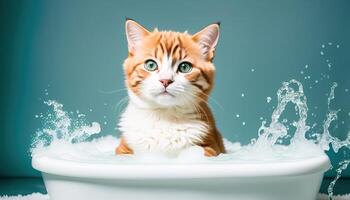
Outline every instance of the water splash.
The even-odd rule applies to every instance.
[[[330,124],[336,120],[340,109],[336,110],[331,109],[331,104],[335,97],[335,90],[338,85],[335,83],[332,84],[327,101],[328,110],[325,121],[323,123],[323,134],[316,133],[312,135],[317,138],[314,140],[306,137],[306,133],[310,128],[306,123],[308,115],[307,99],[304,93],[303,87],[301,83],[294,79],[283,83],[277,93],[278,103],[271,116],[271,123],[266,127],[266,121],[262,121],[262,124],[258,131],[259,137],[251,141],[252,149],[259,151],[268,149],[272,152],[276,152],[276,144],[283,143],[283,139],[288,138],[288,128],[283,123],[284,119],[280,122],[280,116],[285,110],[288,103],[293,103],[295,106],[295,111],[298,111],[299,121],[291,123],[296,129],[294,136],[291,140],[290,144],[287,148],[292,148],[293,146],[312,142],[318,146],[322,151],[329,151],[331,147],[335,153],[338,153],[341,148],[346,148],[350,149],[350,130],[345,140],[341,140],[338,138],[331,135],[329,130]],[[329,199],[331,200],[333,195],[333,190],[337,180],[341,177],[341,173],[347,168],[350,162],[350,159],[345,159],[338,164],[339,167],[336,170],[336,176],[330,184],[328,190]],[[291,85],[296,85],[296,89]]]
[[[100,133],[101,129],[100,124],[96,122],[92,122],[91,125],[87,124],[85,119],[85,115],[83,115],[78,112],[77,117],[69,115],[70,114],[63,110],[63,105],[54,100],[50,100],[43,102],[50,107],[51,107],[52,111],[49,110],[48,114],[46,116],[40,115],[43,121],[43,129],[37,131],[36,136],[33,141],[31,151],[34,155],[36,150],[49,146],[53,141],[57,141],[61,140],[66,141],[70,143],[78,143],[84,141],[91,136]]]
[[[291,143],[302,142],[306,142],[305,134],[309,129],[310,127],[306,125],[308,107],[307,109],[307,99],[304,93],[303,87],[301,83],[294,79],[287,82],[283,82],[282,86],[277,93],[278,103],[272,114],[271,119],[271,123],[266,127],[266,121],[263,121],[261,126],[258,131],[259,137],[256,142],[255,145],[259,147],[265,146],[268,144],[271,146],[276,145],[277,141],[286,138],[288,134],[288,129],[283,123],[279,121],[280,116],[284,111],[288,103],[292,103],[295,104],[295,109],[298,113],[299,117],[299,122],[293,122],[292,125],[296,127],[295,135],[292,139]],[[293,84],[297,86],[297,91],[292,86]]]
[[[341,110],[340,109],[336,110],[331,109],[330,105],[332,101],[335,97],[335,88],[338,86],[337,83],[333,83],[331,87],[330,96],[329,94],[328,101],[328,112],[326,116],[326,119],[323,124],[323,132],[320,139],[319,143],[322,148],[323,149],[327,151],[330,150],[330,145],[332,145],[333,150],[337,153],[341,147],[349,148],[350,150],[350,134],[349,132],[346,139],[342,141],[339,139],[335,137],[330,134],[329,129],[330,126],[333,121],[337,120],[338,114]]]
[[[347,169],[347,168],[350,163],[350,158],[349,160],[345,160],[340,162],[338,166],[339,166],[336,170],[336,175],[335,177],[329,185],[327,190],[328,192],[328,194],[329,200],[332,200],[333,198],[334,193],[333,192],[335,185],[338,180],[341,176],[342,172],[346,169]]]
[[[342,109],[335,110],[331,109],[331,103],[335,98],[335,90],[338,85],[337,83],[333,83],[331,87],[330,94],[329,93],[327,104],[328,108],[328,112],[326,116],[326,118],[323,124],[323,132],[320,137],[319,144],[322,149],[326,151],[329,151],[331,146],[335,153],[338,153],[341,148],[346,148],[350,149],[350,131],[349,131],[345,140],[341,140],[338,138],[331,135],[329,131],[329,128],[332,122],[337,120],[338,114],[341,110]],[[336,170],[336,175],[332,182],[329,184],[328,191],[329,199],[332,200],[334,187],[336,183],[341,176],[342,172],[347,168],[350,162],[350,159],[347,159],[342,161],[337,165],[339,166]]]

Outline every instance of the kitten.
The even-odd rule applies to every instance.
[[[193,146],[203,147],[205,156],[215,156],[225,152],[222,138],[216,127],[213,115],[208,105],[208,98],[212,88],[215,68],[212,62],[216,45],[219,37],[219,23],[212,24],[193,35],[176,32],[155,30],[151,32],[133,20],[127,18],[125,26],[129,53],[124,63],[124,69],[129,98],[129,102],[120,120],[119,129],[122,133],[120,145],[116,148],[116,154],[128,154],[150,152],[162,153],[167,155],[176,156],[184,149]]]

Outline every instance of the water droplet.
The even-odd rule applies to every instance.
[[[242,92],[241,97],[244,97],[246,95],[243,93]]]
[[[242,125],[245,126],[246,124],[246,122],[242,122]]]
[[[261,120],[263,120],[263,117],[258,118]]]
[[[300,74],[304,74],[304,71],[300,71]]]
[[[310,77],[312,76],[307,76],[308,79],[312,78]]]
[[[323,43],[321,47],[324,48],[325,48],[325,45]]]
[[[328,45],[331,46],[332,44],[332,42],[328,42]]]
[[[310,66],[307,65],[305,65],[305,69],[306,69]]]
[[[267,103],[270,103],[272,99],[269,95],[266,99]]]
[[[320,55],[324,55],[324,52],[322,51],[321,50]]]
[[[336,45],[336,48],[339,48],[340,46],[341,45]]]
[[[105,120],[104,124],[106,125],[107,123]]]
[[[346,92],[348,92],[350,90],[346,88],[345,91]]]
[[[327,64],[329,61],[329,59],[326,59]]]
[[[315,80],[316,85],[318,82],[318,80]]]
[[[92,112],[94,110],[90,108],[89,111]]]
[[[39,115],[35,115],[35,118],[39,118]]]
[[[45,91],[45,95],[48,96],[49,92],[48,94],[48,89],[43,90]]]
[[[253,68],[252,67],[251,72],[255,72],[255,69]]]
[[[104,106],[107,106],[107,103],[104,103]]]
[[[239,118],[241,116],[238,114],[236,114],[236,117]]]

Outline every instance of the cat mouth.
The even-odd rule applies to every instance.
[[[158,94],[158,96],[167,96],[176,97],[174,95],[170,93],[166,90],[164,90],[164,91]]]

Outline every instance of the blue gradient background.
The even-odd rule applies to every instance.
[[[260,116],[268,120],[276,103],[276,92],[282,82],[292,79],[300,80],[304,84],[310,110],[309,125],[316,122],[320,125],[325,117],[328,93],[332,82],[337,82],[336,99],[332,105],[334,109],[342,108],[337,125],[333,124],[330,130],[333,135],[343,138],[350,129],[350,92],[345,92],[350,86],[349,76],[350,70],[350,2],[345,0],[328,1],[324,0],[268,1],[237,0],[233,1],[190,1],[182,0],[162,1],[158,0],[152,1],[130,0],[126,1],[96,1],[92,0],[80,1],[55,1],[51,0],[39,1],[2,1],[0,16],[1,23],[0,52],[0,90],[1,127],[0,136],[0,177],[32,177],[41,175],[31,168],[29,150],[32,136],[42,123],[33,116],[48,111],[42,101],[46,99],[54,99],[64,104],[65,110],[86,113],[88,120],[101,122],[104,134],[119,135],[115,129],[120,109],[117,104],[127,94],[123,91],[113,92],[124,87],[123,78],[122,63],[127,55],[127,45],[124,32],[124,21],[126,16],[136,19],[150,29],[157,27],[162,30],[188,31],[194,33],[209,23],[221,21],[221,34],[214,62],[217,68],[216,83],[212,96],[217,103],[211,100],[211,106],[214,112],[219,129],[226,138],[246,144],[255,136],[261,123]],[[350,155],[342,152],[337,155],[329,153],[334,162]],[[330,74],[330,79],[320,81],[321,73]],[[326,45],[324,57],[320,55],[322,43]],[[332,63],[332,71],[328,70],[326,58]],[[268,96],[273,97],[270,104],[265,100]],[[294,117],[292,112],[285,115],[291,119]],[[318,126],[313,130],[320,131],[322,127]],[[303,79],[310,74],[311,79]],[[345,176],[350,176],[349,168]],[[49,96],[44,95],[47,89]],[[315,84],[315,79],[321,82]],[[316,113],[315,118],[310,113]],[[329,47],[328,42],[334,43]]]

